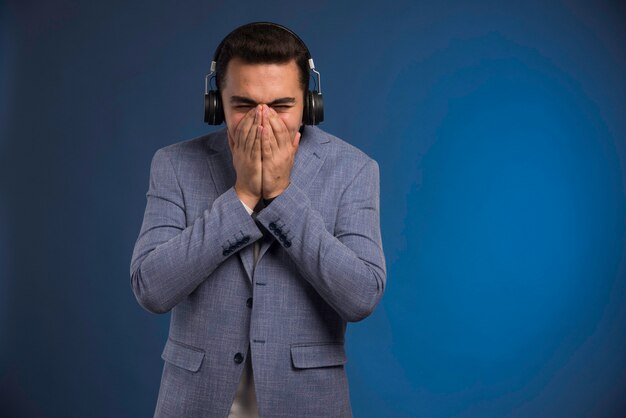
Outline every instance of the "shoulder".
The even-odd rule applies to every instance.
[[[370,156],[356,146],[334,135],[327,132],[316,126],[307,126],[307,130],[310,130],[313,137],[317,138],[320,143],[329,148],[327,153],[326,163],[333,166],[350,167],[354,170],[359,171],[366,166],[374,166],[378,168],[377,162]]]
[[[155,151],[153,158],[153,162],[161,162],[167,160],[171,161],[173,165],[178,165],[182,162],[190,163],[190,161],[199,160],[204,161],[208,155],[223,146],[226,141],[225,129],[224,129],[173,143],[160,148]]]

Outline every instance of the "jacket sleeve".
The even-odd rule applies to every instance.
[[[141,306],[150,312],[159,313],[167,312],[188,295],[200,284],[209,277],[214,270],[229,257],[262,237],[262,233],[248,213],[232,187],[216,198],[204,212],[187,227],[185,205],[182,192],[172,164],[165,150],[160,148],[155,154],[151,162],[149,187],[146,194],[147,200],[142,226],[133,251],[130,267],[131,286],[135,296]]]
[[[334,235],[327,230],[321,214],[312,207],[309,197],[291,181],[288,187],[257,215],[256,220],[276,236],[295,263],[301,274],[316,290],[326,302],[330,305],[347,321],[359,321],[370,315],[383,295],[386,282],[386,266],[382,245],[379,220],[379,170],[377,162],[369,158],[343,192],[339,205]]]

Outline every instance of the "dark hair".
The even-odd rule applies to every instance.
[[[295,59],[300,73],[300,83],[304,92],[308,91],[309,77],[308,52],[306,46],[290,32],[282,27],[267,23],[254,23],[237,28],[226,37],[218,48],[216,60],[216,84],[219,91],[223,88],[227,66],[231,59],[236,57],[248,64],[272,63],[283,64]]]

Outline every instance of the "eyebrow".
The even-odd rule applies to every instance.
[[[254,106],[258,105],[258,103],[251,99],[243,96],[231,96],[230,102],[234,104],[246,104]],[[282,98],[278,98],[267,104],[268,106],[272,106],[286,104],[295,104],[296,100],[294,97],[284,97]]]

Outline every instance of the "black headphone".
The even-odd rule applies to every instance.
[[[210,69],[210,73],[205,76],[205,95],[204,102],[205,104],[204,121],[210,125],[219,125],[225,120],[221,95],[219,90],[208,90],[210,79],[215,78],[217,62],[219,58],[224,42],[231,34],[240,29],[251,26],[267,25],[279,28],[284,30],[291,34],[303,47],[306,51],[306,56],[310,70],[317,75],[317,87],[320,91],[314,90],[306,90],[302,123],[305,125],[316,125],[324,121],[323,102],[320,73],[315,70],[314,62],[308,49],[300,37],[289,29],[279,24],[268,22],[253,22],[237,28],[230,33],[221,41],[214,54]]]

